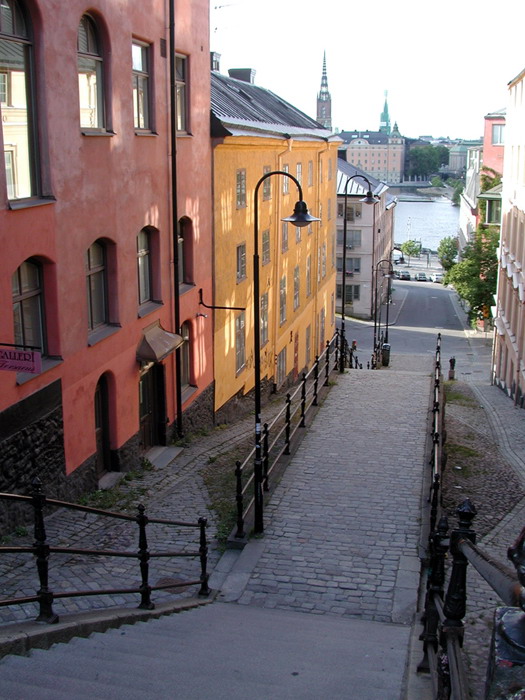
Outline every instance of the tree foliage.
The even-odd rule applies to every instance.
[[[408,256],[408,265],[410,265],[410,257],[415,256],[420,254],[421,250],[421,245],[419,241],[413,240],[408,240],[401,244],[401,250],[404,256]]]
[[[435,147],[429,144],[424,146],[416,146],[410,149],[409,154],[409,171],[410,175],[428,177],[439,171],[440,166],[448,164],[449,160],[449,152],[447,148],[443,146]]]
[[[439,260],[444,270],[447,271],[451,269],[455,264],[458,250],[458,237],[450,236],[442,239],[439,244],[437,251]]]
[[[496,250],[499,242],[499,232],[498,228],[479,226],[472,242],[468,243],[463,251],[461,261],[454,265],[446,274],[445,283],[453,285],[461,298],[467,301],[470,307],[470,314],[471,320],[487,317],[496,291],[498,263]]]

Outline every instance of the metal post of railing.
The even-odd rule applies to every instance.
[[[424,630],[420,637],[423,642],[423,658],[418,667],[418,672],[430,672],[429,649],[437,652],[439,639],[438,635],[439,615],[436,605],[435,597],[443,598],[445,578],[445,559],[448,548],[447,536],[448,528],[448,522],[446,517],[441,517],[436,530],[429,536],[429,573],[427,581],[427,590],[422,621],[424,625]]]
[[[458,545],[461,540],[469,540],[475,544],[476,534],[471,530],[472,522],[476,515],[477,511],[471,500],[467,499],[455,510],[459,520],[458,527],[452,531],[450,541],[450,550],[453,557],[453,564],[447,592],[444,603],[444,610],[445,620],[443,624],[443,633],[453,635],[461,640],[463,636],[463,618],[466,612],[466,573],[468,560],[461,552]]]
[[[316,355],[314,367],[314,378],[313,405],[316,406],[318,405],[318,392],[319,370],[319,357],[320,356]]]
[[[148,549],[146,530],[148,519],[145,513],[145,508],[143,504],[138,504],[138,513],[136,517],[136,521],[139,527],[139,543],[138,558],[140,563],[141,579],[140,594],[141,592],[141,601],[138,607],[141,609],[154,609],[154,605],[151,600],[151,588],[149,584],[149,559],[150,557]]]
[[[241,462],[237,459],[235,473],[236,481],[236,494],[237,516],[237,531],[235,536],[238,538],[242,538],[245,536],[244,529],[243,506],[242,474]]]
[[[268,423],[265,423],[263,427],[263,490],[268,492],[269,488],[268,472],[269,462],[269,428]]]
[[[39,616],[35,619],[39,622],[45,622],[49,624],[53,624],[59,621],[58,615],[54,613],[52,606],[53,600],[53,593],[49,590],[48,583],[48,561],[50,552],[50,548],[46,541],[46,534],[43,513],[43,508],[46,501],[46,497],[43,491],[40,479],[35,478],[32,483],[33,488],[32,493],[32,503],[34,510],[34,534],[35,540],[33,546],[33,551],[36,558],[40,587],[37,593],[39,600]]]
[[[431,505],[430,514],[430,531],[432,532],[434,529],[436,524],[438,509],[440,501],[440,475],[438,471],[434,471],[433,479],[431,487],[430,501]]]
[[[341,364],[341,371],[344,371],[344,361],[343,348],[339,345],[341,345],[341,335],[338,328],[335,331],[336,340],[335,341],[335,366],[337,367]]]
[[[207,518],[201,517],[198,521],[200,529],[200,542],[199,551],[201,566],[201,577],[200,575],[201,586],[198,595],[202,597],[208,596],[211,592],[211,591],[208,585],[208,581],[209,577],[207,571],[207,557],[208,551],[206,535]]]
[[[305,427],[306,400],[306,374],[304,371],[302,375],[301,394],[301,416],[300,427]]]
[[[291,421],[291,396],[289,392],[286,397],[286,406],[285,429],[285,447],[284,454],[289,456],[290,452],[290,443]]]
[[[328,386],[329,382],[330,366],[330,342],[326,340],[326,352],[325,373],[325,377],[324,386]]]

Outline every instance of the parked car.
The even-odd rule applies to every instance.
[[[394,270],[393,274],[394,276],[394,278],[399,279],[400,277],[400,271],[398,270]]]
[[[399,271],[399,279],[402,280],[410,280],[411,278],[410,273],[406,270],[403,270]]]
[[[419,272],[415,274],[415,280],[418,281],[427,281],[427,278],[426,273],[422,272]]]
[[[431,275],[431,281],[435,283],[443,283],[443,274],[441,273],[433,273],[435,274]]]

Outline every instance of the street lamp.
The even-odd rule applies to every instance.
[[[261,405],[260,326],[260,299],[259,292],[260,286],[259,273],[258,232],[258,195],[260,187],[265,180],[274,175],[283,175],[293,180],[298,189],[300,199],[296,203],[292,215],[281,220],[290,223],[297,227],[304,227],[321,220],[309,214],[307,206],[303,199],[302,187],[297,179],[288,172],[276,170],[265,173],[257,182],[254,193],[254,244],[253,267],[253,285],[254,289],[253,298],[254,322],[254,370],[255,376],[254,380],[255,410],[255,446],[254,469],[254,533],[262,533],[264,529],[263,518],[262,462],[261,445]]]
[[[393,275],[393,267],[392,262],[388,259],[383,259],[378,261],[375,267],[374,305],[374,330],[373,351],[376,367],[378,363],[378,350],[377,345],[380,328],[380,316],[378,317],[378,283],[379,267],[386,262],[388,265],[388,272],[382,276],[388,278],[387,304],[390,297],[390,286]],[[387,307],[387,316],[385,337],[384,339],[387,344],[388,342],[388,304]],[[379,310],[382,303],[380,299],[379,304]]]
[[[345,359],[345,314],[346,292],[346,257],[347,235],[347,215],[348,185],[350,181],[358,177],[364,180],[368,186],[368,190],[365,197],[359,201],[361,202],[374,205],[378,201],[372,192],[372,185],[366,176],[356,173],[355,175],[347,177],[344,189],[343,235],[342,279],[341,298],[341,322],[340,345],[340,353],[339,357],[340,367],[340,373],[344,373]]]

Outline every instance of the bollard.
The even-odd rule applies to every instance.
[[[449,368],[448,379],[450,380],[454,380],[455,378],[455,365],[456,361],[454,356],[449,359]]]

